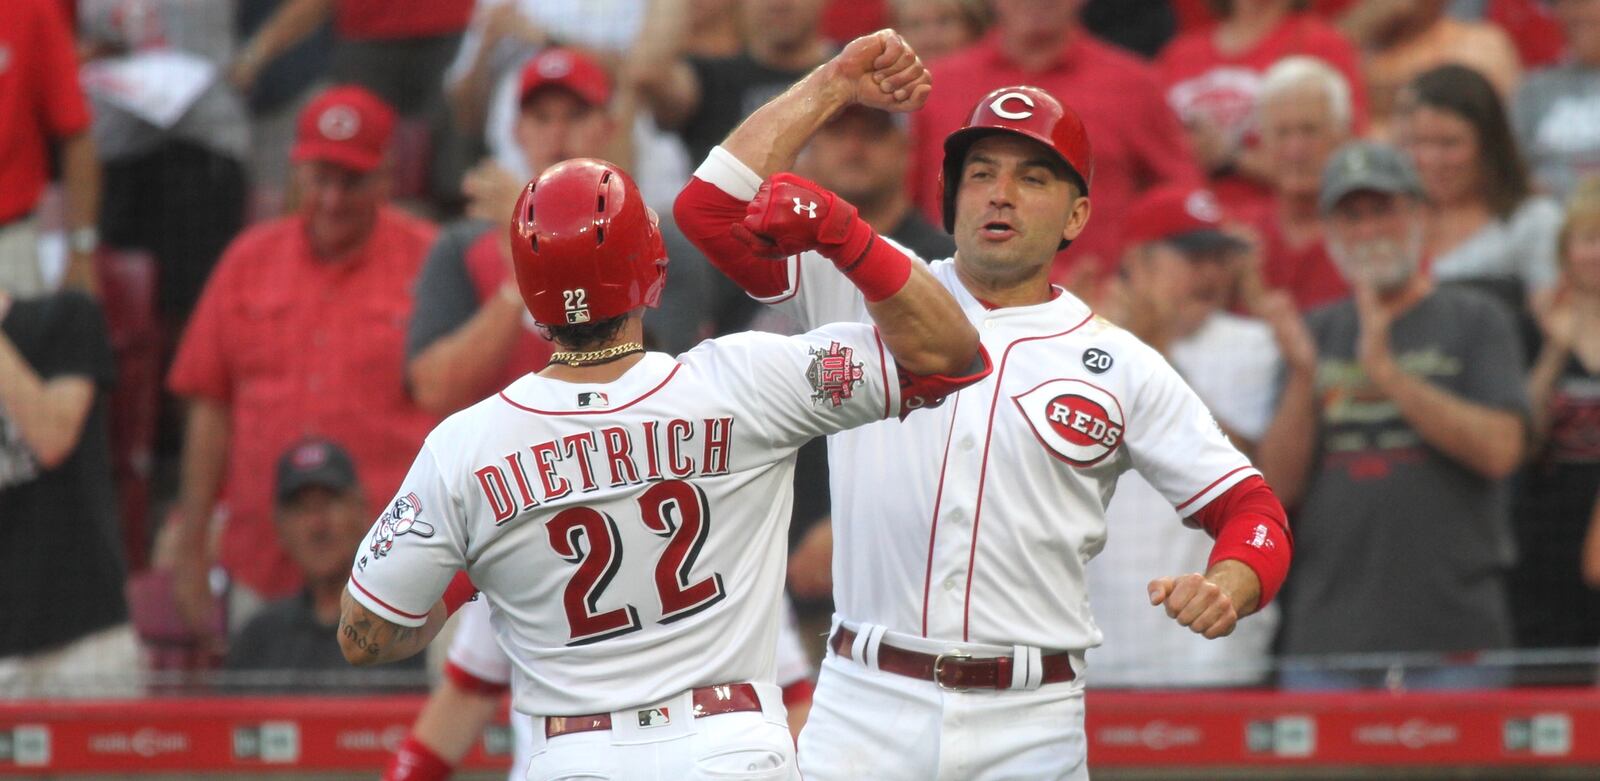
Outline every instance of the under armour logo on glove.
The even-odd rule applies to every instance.
[[[752,248],[757,255],[775,259],[794,256],[810,250],[819,250],[828,255],[828,248],[838,249],[849,236],[851,226],[858,220],[856,209],[821,186],[790,173],[778,173],[764,182],[748,206],[744,220],[731,226],[731,233]],[[791,209],[778,206],[785,202],[792,204]]]

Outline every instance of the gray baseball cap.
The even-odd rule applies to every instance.
[[[1331,211],[1338,202],[1351,193],[1361,191],[1371,191],[1393,194],[1403,194],[1426,198],[1419,178],[1412,164],[1401,151],[1390,145],[1361,141],[1347,144],[1335,152],[1323,172],[1318,208],[1325,214]]]

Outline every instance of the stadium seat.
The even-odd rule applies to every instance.
[[[160,327],[155,311],[156,262],[148,252],[103,248],[97,253],[96,264],[102,287],[102,303],[116,362],[117,381],[110,398],[110,437],[124,543],[124,555],[130,572],[144,568],[148,561],[150,477],[160,389]]]

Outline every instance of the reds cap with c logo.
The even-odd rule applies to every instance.
[[[388,151],[396,121],[395,112],[382,99],[365,89],[354,85],[329,87],[309,103],[298,118],[296,139],[290,158],[295,162],[318,161],[329,162],[363,173],[376,169],[382,162]]]
[[[578,50],[553,46],[542,51],[525,65],[522,71],[518,92],[519,104],[525,103],[537,91],[552,87],[564,88],[585,103],[594,106],[604,106],[609,100],[611,93],[611,80],[604,68],[592,58]]]
[[[1224,212],[1218,199],[1210,190],[1177,185],[1156,187],[1142,195],[1128,211],[1123,230],[1124,248],[1158,241],[1170,244],[1187,254],[1243,248],[1247,245],[1243,241],[1223,231]]]

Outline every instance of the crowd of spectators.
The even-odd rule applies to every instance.
[[[0,697],[58,690],[69,676],[96,673],[92,694],[137,689],[158,624],[175,624],[197,649],[179,665],[251,670],[337,668],[331,628],[353,545],[391,499],[420,440],[442,418],[543,365],[551,349],[517,296],[502,224],[524,182],[562,158],[600,156],[630,169],[661,216],[672,264],[663,307],[645,320],[652,347],[673,353],[730,330],[788,327],[714,271],[670,222],[670,203],[693,169],[740,120],[858,35],[893,25],[931,66],[934,93],[910,116],[853,107],[832,119],[802,156],[797,171],[844,196],[877,231],[931,260],[954,252],[941,212],[943,140],[995,86],[1042,86],[1083,115],[1095,153],[1091,225],[1056,261],[1054,280],[1166,355],[1289,506],[1298,557],[1280,602],[1221,644],[1195,639],[1148,608],[1143,585],[1158,573],[1203,568],[1208,544],[1135,475],[1123,478],[1108,510],[1110,541],[1089,572],[1106,645],[1090,655],[1097,685],[1363,686],[1387,679],[1314,663],[1329,654],[1465,654],[1512,649],[1600,649],[1600,179],[1600,0],[6,0],[0,3]],[[826,459],[818,442],[800,455],[790,588],[803,610],[827,613],[829,550]],[[1514,677],[1470,664],[1410,677],[1409,685],[1502,685]],[[117,414],[159,423],[119,428]]]

